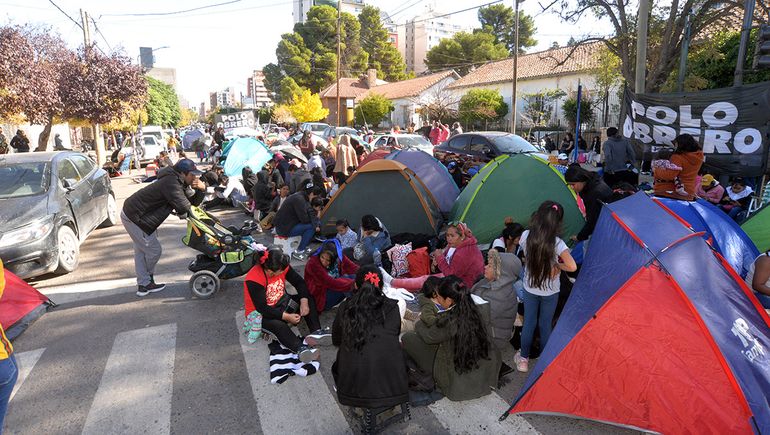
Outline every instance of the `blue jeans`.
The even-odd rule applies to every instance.
[[[323,311],[331,310],[330,309],[342,301],[347,297],[351,296],[353,292],[342,292],[326,289],[326,298],[325,305],[322,310]]]
[[[521,337],[521,356],[528,359],[533,340],[536,326],[539,330],[540,334],[540,348],[544,349],[552,331],[552,322],[556,309],[559,295],[558,293],[548,296],[541,296],[535,295],[525,290],[524,293],[524,322]]]
[[[297,250],[302,251],[306,249],[312,240],[315,234],[315,228],[311,223],[303,224],[302,223],[296,225],[292,228],[287,236],[290,237],[301,236],[301,240]]]
[[[9,358],[0,361],[0,432],[2,431],[3,423],[10,397],[18,376],[18,366],[15,358],[12,354]]]

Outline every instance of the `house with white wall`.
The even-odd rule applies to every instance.
[[[601,93],[596,84],[593,72],[599,65],[599,55],[604,47],[601,41],[576,47],[568,46],[518,56],[517,75],[518,79],[517,92],[517,126],[526,128],[532,126],[532,121],[525,116],[527,103],[525,99],[525,95],[552,90],[562,90],[565,95],[555,100],[551,116],[544,124],[548,126],[566,126],[567,122],[562,111],[562,105],[565,100],[576,95],[579,82],[582,86],[583,97],[598,100]],[[447,88],[453,92],[458,100],[471,89],[490,89],[499,93],[511,109],[513,82],[513,58],[483,64]],[[620,108],[620,99],[616,88],[609,92],[608,125],[617,124]],[[594,127],[602,127],[602,104],[596,104]],[[505,116],[506,124],[510,125],[512,110]]]

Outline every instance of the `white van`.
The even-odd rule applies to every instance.
[[[152,136],[156,138],[157,143],[166,148],[168,141],[168,135],[161,126],[149,125],[142,128],[142,132],[143,136]]]

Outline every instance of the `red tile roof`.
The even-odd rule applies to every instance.
[[[518,57],[518,80],[563,75],[590,70],[598,66],[598,54],[605,45],[601,42],[595,42],[576,47],[562,47],[523,55]],[[502,60],[488,63],[479,67],[448,87],[452,89],[512,81],[513,69],[513,57]]]

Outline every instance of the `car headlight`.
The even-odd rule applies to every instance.
[[[40,239],[49,234],[53,227],[53,216],[49,215],[41,219],[36,220],[31,223],[19,228],[7,232],[0,236],[0,247],[6,247],[21,244]]]

